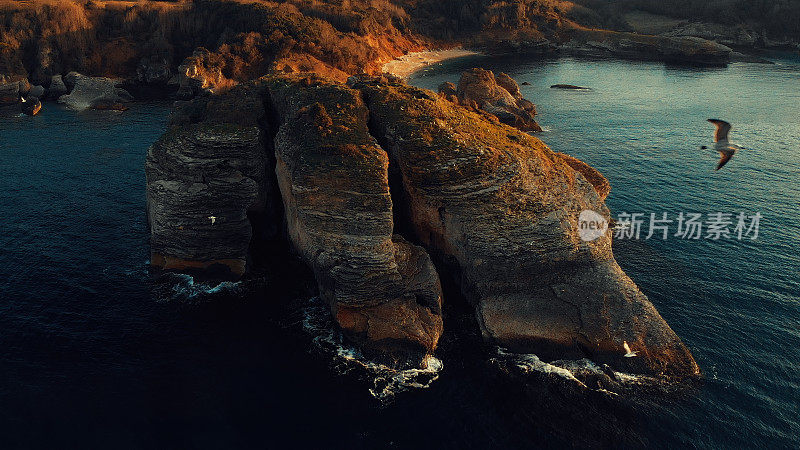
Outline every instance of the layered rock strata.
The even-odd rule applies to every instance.
[[[475,110],[456,105],[433,93],[384,79],[352,79],[347,86],[311,77],[273,77],[181,105],[173,119],[173,127],[150,149],[147,161],[149,215],[154,266],[182,270],[220,265],[241,276],[252,253],[262,251],[249,242],[269,220],[254,221],[255,211],[272,202],[281,202],[281,212],[271,220],[284,222],[288,242],[314,272],[321,297],[327,301],[339,327],[364,349],[397,361],[418,361],[417,356],[434,350],[442,330],[440,278],[425,249],[437,257],[439,273],[457,276],[462,294],[471,303],[486,341],[513,351],[535,353],[543,359],[588,358],[626,372],[679,377],[696,376],[700,371],[686,347],[612,257],[610,230],[591,242],[580,239],[578,216],[589,209],[607,220],[611,217],[603,201],[610,188],[606,179],[593,168],[567,155],[553,152],[537,139]],[[624,358],[626,342],[639,356]],[[514,86],[503,80],[504,90],[513,97]],[[397,173],[398,181],[389,183],[389,173]]]
[[[279,115],[281,124],[275,139],[276,173],[285,210],[289,238],[295,248],[314,271],[322,298],[331,306],[334,318],[343,330],[366,349],[401,357],[432,352],[442,331],[441,303],[442,297],[438,275],[425,250],[408,242],[394,233],[393,208],[388,181],[389,157],[367,130],[368,112],[359,92],[340,85],[304,80],[276,80],[268,83],[271,101]]]
[[[253,233],[249,215],[263,211],[266,205],[266,157],[259,120],[265,116],[261,94],[255,89],[241,86],[226,97],[198,100],[177,110],[172,126],[148,151],[146,161],[148,217],[151,233],[151,265],[158,268],[183,271],[200,270],[238,277],[246,272]]]
[[[540,141],[513,128],[488,122],[484,118],[421,90],[399,84],[372,84],[364,85],[373,124],[398,167],[410,202],[411,220],[417,236],[425,247],[457,262],[451,269],[460,273],[462,292],[473,305],[485,339],[510,349],[535,353],[545,359],[588,357],[621,370],[639,373],[691,376],[699,372],[691,354],[633,282],[624,274],[612,256],[610,231],[594,241],[584,242],[578,234],[578,218],[582,210],[593,210],[607,219],[610,213],[602,201],[605,187],[596,188],[562,156],[554,153]],[[637,358],[623,358],[625,341],[639,354]]]

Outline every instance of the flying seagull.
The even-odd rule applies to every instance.
[[[214,225],[216,221],[217,217],[213,216],[209,216],[208,219],[210,219],[212,225]]]
[[[717,119],[707,119],[716,126],[714,150],[718,151],[720,154],[720,159],[715,170],[718,170],[724,166],[733,156],[737,150],[743,149],[743,147],[730,143],[728,139],[728,134],[732,127],[729,122]],[[702,146],[701,149],[705,149],[710,148],[707,146]]]
[[[626,341],[623,341],[623,345],[624,349],[626,352],[624,356],[624,357],[628,358],[637,356],[638,351],[631,351],[630,347]]]

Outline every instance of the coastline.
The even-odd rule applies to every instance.
[[[446,60],[468,56],[482,55],[483,53],[477,51],[460,48],[445,50],[433,50],[409,53],[384,64],[382,67],[382,72],[406,79],[415,72],[423,68]]]

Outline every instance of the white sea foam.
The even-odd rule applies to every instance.
[[[241,282],[237,282],[225,281],[217,283],[211,282],[197,282],[191,275],[185,274],[170,274],[170,281],[172,281],[171,290],[168,300],[195,300],[202,297],[225,293],[237,293],[241,286]]]
[[[307,307],[303,311],[303,329],[313,337],[312,342],[316,350],[332,358],[331,367],[340,374],[354,373],[363,375],[371,386],[368,390],[373,397],[381,401],[390,401],[396,394],[413,389],[424,389],[430,387],[433,382],[437,380],[443,367],[442,361],[430,355],[426,357],[422,364],[423,368],[396,369],[370,359],[363,355],[358,349],[347,344],[340,333],[334,327],[328,309],[319,298],[312,298]]]
[[[535,372],[547,375],[555,375],[570,381],[583,388],[589,389],[582,379],[595,375],[603,375],[610,376],[618,383],[624,385],[658,383],[655,378],[614,371],[606,366],[604,369],[589,359],[569,360],[557,360],[549,363],[542,361],[536,354],[514,353],[500,347],[496,347],[496,356],[493,361],[500,364],[512,364],[525,373],[531,373]],[[616,395],[618,394],[602,389],[597,389],[598,391]]]

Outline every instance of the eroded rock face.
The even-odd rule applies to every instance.
[[[694,377],[699,371],[689,351],[612,257],[610,231],[594,241],[584,242],[577,233],[579,212],[590,209],[608,219],[610,215],[602,200],[603,189],[597,189],[562,156],[555,154],[537,139],[510,127],[491,123],[479,115],[407,85],[363,84],[374,130],[383,136],[393,162],[398,165],[410,204],[412,225],[424,246],[457,262],[451,269],[460,273],[462,292],[473,305],[485,339],[515,351],[533,352],[545,359],[589,357],[625,372]],[[639,353],[639,358],[624,358],[623,342]]]
[[[249,247],[254,233],[248,216],[264,210],[266,203],[266,157],[259,120],[264,116],[261,94],[255,89],[243,88],[195,106],[202,111],[194,116],[189,115],[173,118],[173,126],[148,151],[146,162],[148,216],[151,233],[151,265],[162,269],[185,271],[200,270],[238,278],[247,270]],[[246,114],[232,114],[231,111],[246,111]]]
[[[434,350],[442,331],[442,290],[428,251],[437,256],[442,270],[457,275],[463,295],[471,302],[485,340],[514,352],[534,352],[544,360],[588,358],[626,372],[682,377],[700,373],[689,351],[612,257],[610,230],[590,242],[580,239],[578,217],[587,209],[608,220],[611,216],[603,201],[611,186],[600,173],[577,159],[551,151],[538,140],[485,114],[451,103],[430,92],[386,79],[351,79],[347,86],[313,77],[278,75],[179,105],[171,120],[172,128],[147,152],[147,187],[153,266],[179,270],[223,267],[236,277],[246,272],[254,234],[265,222],[285,222],[287,239],[301,258],[313,269],[319,291],[342,330],[365,350],[399,363],[418,362],[420,356]],[[251,220],[279,198],[281,215],[265,216],[261,226]],[[501,76],[500,97],[514,99],[514,86]],[[399,220],[402,226],[421,247],[396,234]],[[626,341],[639,357],[624,359]],[[390,193],[389,168],[400,178]]]
[[[439,92],[443,97],[460,105],[482,110],[497,117],[500,121],[524,131],[541,131],[541,128],[535,120],[536,110],[535,105],[521,96],[518,83],[505,73],[501,73],[496,76],[490,71],[478,68],[474,68],[462,73],[460,80],[453,93],[453,83],[444,83],[439,88]]]
[[[367,126],[368,111],[357,90],[313,79],[276,79],[268,83],[271,100],[280,118],[280,128],[275,138],[276,172],[285,209],[289,237],[294,247],[314,271],[322,298],[330,305],[336,321],[346,333],[365,348],[400,361],[415,360],[434,349],[442,330],[441,304],[442,298],[438,275],[425,250],[394,234],[393,208],[388,181],[389,157],[370,134]]]
[[[582,174],[587,181],[594,187],[596,192],[600,199],[604,201],[610,192],[611,188],[609,181],[597,170],[582,161],[569,155],[561,153],[555,153],[558,157],[576,171]]]

